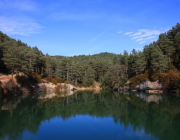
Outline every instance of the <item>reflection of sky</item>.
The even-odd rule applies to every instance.
[[[26,130],[23,134],[23,139],[34,139],[36,140],[41,139],[46,140],[44,139],[49,139],[56,140],[54,139],[63,140],[71,140],[69,139],[78,140],[96,140],[94,139],[101,140],[109,140],[124,139],[129,140],[127,139],[144,140],[149,140],[153,139],[154,140],[158,140],[158,138],[152,137],[149,133],[148,135],[144,132],[143,128],[139,130],[133,131],[133,127],[130,125],[125,129],[124,125],[116,124],[114,122],[112,117],[104,117],[102,118],[94,116],[94,117],[87,115],[77,115],[74,117],[72,117],[64,121],[63,120],[62,118],[58,118],[58,117],[42,122],[40,127],[36,134],[33,134]]]

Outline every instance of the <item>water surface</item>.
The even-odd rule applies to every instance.
[[[37,94],[25,97],[14,97],[10,99],[6,99],[0,100],[0,139],[7,139],[18,140],[23,139],[27,140],[33,139],[37,140],[41,139],[46,140],[46,139],[79,140],[97,140],[101,139],[106,140],[126,139],[145,140],[176,140],[180,139],[180,98],[177,96],[172,96],[151,94],[147,94],[143,92],[99,92],[99,93],[92,91],[80,91],[73,94],[69,93],[63,94],[61,92],[58,96],[50,98],[42,98],[47,96],[43,94]]]

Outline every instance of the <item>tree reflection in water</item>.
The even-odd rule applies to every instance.
[[[78,115],[86,115],[100,117],[112,117],[115,123],[120,125],[124,125],[125,128],[127,128],[129,124],[132,125],[134,130],[143,130],[147,134],[157,137],[161,140],[172,139],[180,139],[179,133],[180,131],[180,102],[178,97],[175,97],[163,95],[152,95],[141,92],[102,92],[98,94],[91,91],[79,91],[74,94],[69,97],[67,93],[64,97],[60,96],[57,96],[53,98],[40,100],[36,96],[21,99],[21,97],[9,99],[10,100],[5,99],[0,102],[1,109],[0,112],[0,140],[7,137],[10,139],[21,139],[24,131],[27,130],[35,134],[40,126],[41,122],[48,120],[54,117],[61,117],[65,121],[73,116]]]

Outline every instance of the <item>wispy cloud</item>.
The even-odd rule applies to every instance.
[[[27,0],[1,0],[0,3],[0,8],[3,9],[14,9],[27,11],[31,11],[37,9],[35,7],[35,3],[31,1]]]
[[[105,31],[103,32],[97,36],[91,39],[88,43],[94,42],[94,41],[105,33]]]
[[[134,32],[127,32],[123,35],[129,35],[133,33]]]
[[[147,37],[146,39],[150,39],[158,37],[156,36],[149,36],[151,37]]]
[[[138,42],[144,40],[143,38],[139,38],[141,39],[137,39],[136,42]]]
[[[139,29],[138,31],[133,34],[131,33],[133,32],[128,32],[124,35],[130,35],[128,36],[132,38],[130,39],[135,39],[136,42],[139,42],[139,44],[142,44],[153,39],[158,38],[158,35],[161,33],[160,30],[156,30],[144,29]]]
[[[156,34],[156,36],[160,34],[160,31],[158,30],[151,30],[145,29],[141,29],[137,31],[139,32],[137,33],[142,33],[140,35],[136,35],[131,39],[136,39],[141,38],[155,36]]]
[[[135,36],[143,34],[141,33],[143,32],[139,32],[135,33],[129,36]]]
[[[140,44],[142,44],[146,42],[147,41],[144,41],[140,42]]]
[[[9,35],[23,35],[25,36],[36,33],[39,33],[41,28],[42,28],[42,26],[30,19],[26,17],[6,17],[0,16],[0,31]]]
[[[120,31],[116,33],[118,33],[119,34],[123,32],[121,31]]]

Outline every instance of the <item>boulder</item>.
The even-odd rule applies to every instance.
[[[158,80],[154,82],[149,81],[143,82],[141,82],[139,86],[139,90],[146,90],[151,89],[155,90],[163,88],[162,87],[162,85],[160,81]]]

